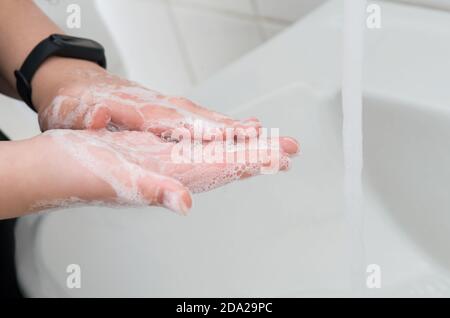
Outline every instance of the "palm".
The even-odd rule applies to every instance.
[[[251,161],[251,150],[246,147],[230,150],[235,156],[241,155],[244,160],[238,163],[218,162],[178,162],[173,154],[180,148],[180,143],[168,142],[151,133],[134,131],[111,132],[104,129],[99,131],[87,130],[51,130],[44,134],[53,139],[60,149],[76,160],[81,169],[88,170],[92,175],[101,180],[108,187],[114,190],[115,196],[110,203],[140,205],[161,205],[181,213],[186,213],[191,205],[190,192],[203,192],[236,180],[255,175],[260,173],[261,168],[271,164],[270,159],[260,158],[256,161]],[[298,149],[295,142],[289,138],[280,138],[281,147],[277,151],[281,170],[288,168],[290,156],[296,153]],[[218,141],[204,143],[205,146],[217,146],[220,155],[224,158],[230,151],[221,147]]]
[[[159,136],[170,134],[177,128],[186,128],[192,130],[194,121],[199,119],[207,126],[220,129],[229,128],[243,128],[252,127],[257,128],[261,125],[257,119],[251,119],[241,122],[199,106],[184,98],[166,96],[129,81],[107,73],[89,70],[85,70],[76,75],[71,83],[65,87],[61,88],[51,104],[44,108],[39,115],[40,123],[42,130],[65,128],[73,129],[106,128],[113,130],[126,130],[149,131]]]

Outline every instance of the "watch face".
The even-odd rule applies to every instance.
[[[92,40],[88,39],[81,38],[64,35],[52,35],[52,39],[56,44],[61,45],[71,45],[83,48],[90,49],[103,49],[103,47],[98,43]]]

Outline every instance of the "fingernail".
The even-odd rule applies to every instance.
[[[298,154],[300,150],[300,148],[299,144],[295,139],[288,137],[282,137],[284,147],[286,152],[287,152],[290,154]]]
[[[260,124],[260,122],[257,118],[253,117],[251,118],[249,118],[242,121],[242,123],[247,124]]]
[[[163,205],[171,210],[176,213],[185,216],[189,214],[190,207],[187,206],[184,199],[184,192],[178,191],[180,192],[172,192],[168,191],[163,194],[165,195],[164,196]]]

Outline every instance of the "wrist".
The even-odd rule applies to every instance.
[[[42,134],[33,138],[21,141],[14,141],[0,142],[0,160],[3,164],[0,168],[0,219],[21,216],[60,204],[62,202],[67,202],[74,198],[88,202],[104,198],[105,192],[101,182],[78,164],[77,160],[61,149],[59,145],[55,143],[52,137],[46,134]]]
[[[42,112],[46,107],[50,105],[53,99],[60,93],[61,89],[76,85],[77,81],[79,81],[79,75],[85,72],[105,72],[104,69],[94,62],[78,59],[59,57],[54,56],[48,59],[40,66],[33,78],[31,83],[32,89],[32,101],[38,113]]]
[[[105,185],[103,181],[96,177],[80,163],[78,158],[64,149],[59,142],[56,141],[52,134],[59,132],[56,130],[40,135],[28,141],[26,152],[29,154],[36,154],[34,159],[31,164],[30,169],[34,177],[31,181],[33,191],[30,195],[30,200],[31,204],[28,211],[32,212],[51,207],[58,207],[62,205],[66,205],[74,200],[83,202],[106,201],[113,193],[109,193],[108,188],[105,192]]]
[[[36,171],[40,170],[37,164],[39,160],[38,154],[34,154],[30,156],[26,149],[32,151],[30,147],[32,143],[31,140],[25,140],[23,141],[10,141],[0,142],[0,160],[2,163],[2,167],[0,167],[0,218],[21,216],[27,212],[35,199],[36,190],[40,187],[38,177]]]

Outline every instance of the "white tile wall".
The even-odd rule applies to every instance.
[[[155,89],[172,94],[182,93],[205,79],[290,25],[295,19],[289,7],[286,11],[290,13],[289,17],[279,17],[271,16],[269,2],[276,6],[290,5],[290,0],[266,0],[260,3],[256,0],[128,0],[125,6],[122,0],[97,0],[97,4],[103,18],[110,29],[124,59],[125,66],[128,70],[129,77]],[[296,13],[300,17],[312,8],[309,4],[303,7],[297,4]],[[279,10],[278,15],[284,10]]]
[[[190,88],[192,84],[174,30],[168,11],[168,4],[164,1],[156,0],[129,0],[125,6],[123,0],[98,0],[97,6],[118,47],[129,77],[154,89],[170,93],[178,93]]]
[[[124,6],[124,0],[96,0],[99,8],[119,47],[130,78],[161,91],[174,94],[180,94],[191,88],[260,44],[283,30],[296,20],[301,18],[328,0],[128,0]],[[399,1],[441,8],[450,9],[450,0],[385,0],[389,1]]]
[[[108,50],[109,66],[120,73],[122,69],[120,65],[125,64],[129,78],[142,83],[152,88],[171,94],[182,94],[197,84],[264,41],[280,32],[297,19],[302,17],[326,0],[126,0],[95,0],[100,16],[94,12],[91,0],[35,0],[50,15],[53,20],[62,25],[67,17],[66,7],[68,3],[79,3],[82,9],[82,30],[67,30],[74,35],[92,37],[101,41]],[[9,118],[18,114],[12,109],[16,106],[16,102],[0,95],[0,104],[9,105],[4,109],[12,111],[4,114],[7,121],[4,128],[17,138],[29,137],[38,131],[37,122],[25,106],[20,109],[25,113],[20,122],[27,122],[27,129],[9,125]],[[426,6],[439,9],[450,10],[450,0],[386,0]],[[103,19],[111,34],[107,36],[105,29],[99,20]],[[120,64],[119,55],[124,59]],[[119,54],[114,53],[117,46]]]
[[[116,0],[97,0],[98,7],[114,38],[120,48],[129,77],[144,84],[161,91],[174,94],[182,93],[209,77],[219,70],[278,33],[327,0],[128,0],[124,6],[124,1]]]
[[[403,2],[415,5],[419,5],[433,8],[446,10],[450,10],[450,0],[390,0],[392,1]]]
[[[193,6],[197,5],[202,6],[213,9],[224,11],[247,14],[252,15],[253,11],[252,0],[172,0],[173,5],[188,6]]]
[[[254,0],[256,4],[257,9],[260,15],[264,17],[284,21],[291,22],[295,21],[304,15],[325,2],[327,0]]]
[[[280,32],[284,30],[286,26],[285,24],[282,24],[269,21],[263,21],[262,24],[262,29],[266,39],[268,39],[276,35]]]
[[[212,12],[199,10],[191,8],[178,7],[173,10],[176,18],[176,23],[187,51],[189,59],[192,65],[196,81],[202,81],[221,68],[260,44],[263,40],[257,24],[253,21],[240,18],[230,15],[225,15],[218,12]]]

